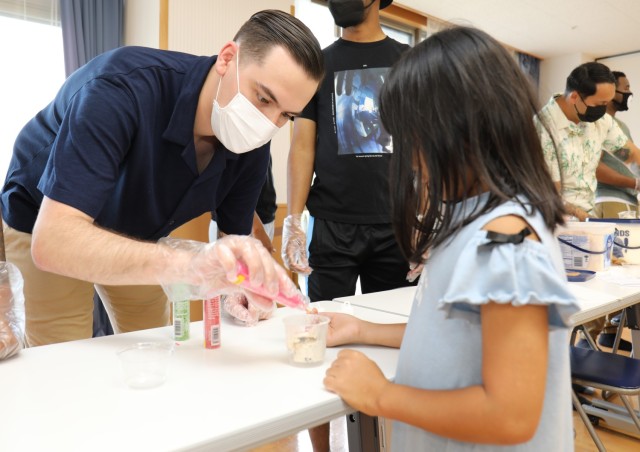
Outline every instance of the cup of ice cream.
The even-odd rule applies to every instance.
[[[326,341],[328,325],[331,320],[327,317],[315,314],[300,314],[286,317],[283,320],[285,327],[286,342],[288,354],[289,363],[296,366],[301,366],[305,367],[321,365],[324,361],[326,346]]]

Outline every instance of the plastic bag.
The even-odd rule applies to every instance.
[[[0,262],[0,360],[6,359],[18,353],[24,346],[24,331],[25,319],[23,286],[23,278],[18,268],[13,264],[6,262]]]

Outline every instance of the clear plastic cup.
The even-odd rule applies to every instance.
[[[330,319],[324,316],[313,314],[301,314],[287,317],[283,319],[286,335],[286,342],[288,353],[289,363],[293,365],[307,367],[320,365],[324,362],[326,347],[326,342],[327,330]]]
[[[621,219],[636,219],[637,217],[637,212],[633,210],[628,210],[626,211],[622,211],[618,213],[618,217]]]
[[[170,356],[173,351],[173,343],[167,342],[145,342],[134,344],[122,350],[117,353],[120,360],[125,382],[129,387],[136,389],[144,389],[156,387],[162,385],[166,380],[167,369]]]

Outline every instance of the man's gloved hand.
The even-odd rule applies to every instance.
[[[270,309],[266,310],[259,308],[248,302],[247,298],[243,295],[239,293],[224,296],[222,301],[223,311],[239,323],[240,323],[246,326],[255,326],[259,320],[264,320],[272,317],[276,305],[273,301]]]
[[[306,235],[301,225],[301,220],[302,214],[294,214],[286,216],[283,226],[282,247],[282,258],[285,265],[290,270],[303,275],[309,275],[312,270],[309,266],[306,248]]]
[[[407,273],[406,280],[411,283],[415,281],[421,274],[425,264],[424,265],[424,262],[418,264],[414,263],[411,263],[409,272]]]
[[[21,274],[16,266],[8,262],[0,261],[0,360],[8,358],[18,353],[24,347],[24,325],[25,321],[24,312],[23,279]]]
[[[181,301],[187,299],[209,299],[216,295],[242,293],[251,304],[263,311],[268,311],[272,308],[273,300],[279,292],[288,297],[300,293],[287,273],[272,257],[259,241],[249,236],[228,235],[210,243],[170,238],[164,238],[159,241],[164,254],[163,262],[169,262],[169,268],[158,268],[158,280],[170,301]],[[237,284],[239,261],[245,265],[252,285],[263,288],[265,295],[259,295]]]

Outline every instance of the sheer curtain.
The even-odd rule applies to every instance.
[[[0,185],[3,184],[12,155],[15,138],[26,123],[51,100],[64,80],[64,69],[58,0],[0,0],[0,65],[2,69],[0,73]]]
[[[65,60],[65,68],[67,76],[93,58],[104,52],[121,46],[123,42],[123,29],[124,0],[60,0],[60,8]]]
[[[65,71],[67,76],[96,56],[104,52],[122,46],[124,25],[123,23],[124,0],[60,0],[60,8],[65,64]],[[105,309],[97,293],[94,296],[93,337],[113,334],[113,330]]]

